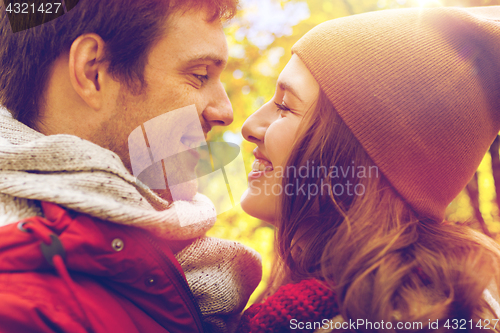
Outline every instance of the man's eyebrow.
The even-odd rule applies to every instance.
[[[213,63],[218,67],[225,67],[227,63],[227,60],[221,57],[216,55],[207,54],[205,55],[195,56],[187,60],[186,63],[187,66],[192,65],[194,65],[201,62],[205,62],[209,61]]]
[[[278,84],[279,88],[285,91],[288,91],[296,97],[299,101],[303,103],[303,101],[297,91],[288,83],[283,81],[279,81]]]

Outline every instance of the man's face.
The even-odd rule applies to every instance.
[[[131,93],[123,84],[120,90],[113,116],[103,123],[95,135],[94,141],[118,154],[127,168],[131,171],[131,165],[128,147],[128,136],[136,128],[152,118],[189,105],[195,105],[205,137],[212,127],[217,125],[226,126],[232,122],[233,116],[230,102],[220,80],[220,75],[225,67],[228,57],[227,44],[220,21],[206,22],[206,12],[184,12],[173,13],[169,20],[166,35],[151,49],[144,74],[146,88],[138,95]],[[168,151],[179,152],[186,150],[186,136],[193,135],[179,128],[181,121],[172,120],[168,122],[162,130],[166,133],[177,133],[169,143]],[[180,199],[190,199],[196,192],[196,179],[184,185]],[[195,163],[187,159],[176,161],[179,171],[194,170]],[[169,191],[158,191],[163,198],[171,199]]]

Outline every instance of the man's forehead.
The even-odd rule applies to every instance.
[[[209,22],[205,18],[205,14],[199,13],[194,13],[189,11],[178,15],[167,24],[166,34],[163,41],[168,45],[169,51],[175,52],[180,60],[187,64],[208,63],[212,63],[219,67],[225,67],[228,57],[228,52],[226,39],[220,21]]]

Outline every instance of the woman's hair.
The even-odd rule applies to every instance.
[[[323,279],[335,289],[343,319],[363,319],[374,322],[386,321],[421,322],[425,331],[429,322],[438,319],[442,330],[447,319],[472,320],[473,326],[481,319],[497,317],[483,297],[485,288],[498,285],[500,254],[498,245],[490,238],[466,226],[420,218],[395,191],[371,160],[357,140],[341,119],[323,92],[321,91],[316,108],[307,113],[290,155],[282,185],[294,184],[294,195],[283,195],[280,199],[277,227],[277,248],[285,270],[292,274],[294,281],[306,278]],[[292,172],[302,167],[302,173]],[[466,326],[470,331],[470,321]]]

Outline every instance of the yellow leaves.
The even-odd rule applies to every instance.
[[[489,230],[494,233],[500,231],[500,220],[498,216],[498,208],[495,202],[496,198],[496,194],[491,165],[491,156],[488,152],[483,159],[477,171],[478,179],[479,201],[481,214]]]

